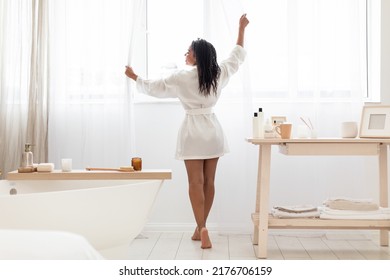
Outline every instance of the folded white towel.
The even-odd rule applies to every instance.
[[[377,210],[371,211],[362,211],[346,210],[342,210],[332,209],[328,207],[319,207],[320,212],[322,213],[326,213],[332,215],[344,215],[342,216],[349,215],[357,215],[362,216],[366,215],[383,214],[390,214],[390,208],[385,208],[381,207]]]
[[[54,164],[52,163],[40,163],[39,165],[38,163],[37,170],[39,172],[52,172],[54,169]]]
[[[341,210],[332,209],[328,207],[319,207],[320,214],[320,218],[325,219],[390,219],[390,208],[386,208],[380,207],[378,210],[366,211]]]
[[[339,198],[341,199],[329,199],[324,201],[323,204],[328,207],[332,209],[345,210],[365,211],[369,211],[378,210],[379,206],[375,203],[374,202],[360,199],[361,200],[353,199],[345,199]]]
[[[319,213],[318,209],[311,211],[304,212],[294,213],[283,211],[281,211],[275,208],[273,208],[271,209],[271,213],[274,217],[281,218],[315,218],[320,216],[320,211]]]
[[[331,219],[338,220],[342,220],[346,219],[351,220],[390,220],[390,214],[381,214],[361,215],[332,215],[325,213],[321,213],[320,215],[320,219],[326,219],[330,220]]]
[[[346,201],[362,203],[373,202],[373,199],[369,198],[358,198],[342,197],[334,197],[326,200],[327,201]]]
[[[308,212],[317,211],[317,207],[316,207],[312,205],[294,205],[292,206],[274,206],[273,208],[280,211],[291,213],[303,213]]]

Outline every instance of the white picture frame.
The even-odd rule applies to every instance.
[[[359,137],[362,138],[390,138],[390,106],[384,105],[372,105],[368,106],[363,106],[361,118]]]

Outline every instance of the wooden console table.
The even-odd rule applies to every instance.
[[[314,219],[280,219],[269,216],[269,201],[270,179],[271,157],[271,146],[278,146],[281,153],[287,155],[331,156],[348,156],[352,155],[369,156],[377,156],[379,163],[379,205],[382,207],[388,207],[388,182],[387,151],[390,144],[390,139],[366,139],[358,138],[350,139],[346,138],[338,139],[258,139],[248,138],[248,142],[259,146],[257,185],[255,211],[252,215],[252,219],[254,224],[254,233],[253,244],[258,245],[257,258],[267,258],[267,250],[268,228],[286,229],[290,228],[301,229],[307,228],[316,229],[326,228],[333,229],[376,229],[380,230],[380,245],[385,246],[389,246],[389,240],[390,220],[336,220]]]

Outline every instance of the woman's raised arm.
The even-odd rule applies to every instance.
[[[249,20],[247,19],[246,14],[243,14],[240,18],[239,23],[239,27],[237,41],[237,45],[241,45],[239,46],[244,47],[244,35],[246,26],[249,24]]]

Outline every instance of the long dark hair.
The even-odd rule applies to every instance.
[[[217,62],[217,54],[214,46],[210,43],[203,39],[198,39],[191,42],[191,49],[193,50],[196,60],[197,69],[198,73],[199,87],[199,92],[205,96],[209,96],[212,90],[214,94],[217,94],[218,79],[221,71],[219,66]]]

